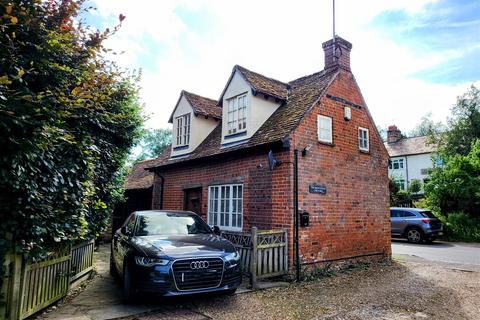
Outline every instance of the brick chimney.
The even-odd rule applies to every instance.
[[[322,44],[325,54],[325,69],[340,67],[349,71],[350,71],[350,52],[352,48],[352,44],[341,37],[335,36],[335,43],[333,39],[327,41]]]
[[[396,125],[392,125],[388,127],[387,136],[387,142],[390,143],[394,143],[398,141],[402,138],[402,134],[400,130],[398,129]]]

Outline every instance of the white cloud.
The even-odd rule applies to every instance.
[[[110,19],[123,12],[127,17],[121,29],[108,43],[116,51],[127,51],[119,59],[119,63],[130,68],[143,67],[142,98],[152,116],[147,125],[151,127],[166,127],[168,119],[182,89],[218,99],[233,66],[239,64],[266,75],[286,81],[321,70],[323,66],[322,42],[331,38],[331,1],[245,1],[239,2],[206,0],[152,1],[100,0],[97,4],[99,16]],[[337,1],[337,34],[353,43],[352,68],[375,120],[380,125],[397,124],[402,130],[409,131],[427,112],[432,112],[436,120],[445,120],[450,107],[469,84],[461,84],[452,86],[429,83],[409,76],[414,73],[455,56],[458,52],[454,50],[437,53],[426,53],[403,47],[371,27],[370,23],[373,17],[386,10],[403,9],[409,14],[424,13],[425,4],[433,1],[406,0],[402,1],[385,1],[365,0],[361,1]],[[162,50],[148,64],[142,60],[156,46]],[[192,12],[196,21],[182,21],[181,10]],[[208,24],[208,31],[195,30],[195,22]]]

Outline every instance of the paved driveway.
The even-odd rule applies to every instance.
[[[480,271],[480,244],[460,243],[434,242],[431,244],[412,244],[402,240],[392,240],[392,253],[394,257],[403,258],[407,260],[414,260],[423,259],[443,264],[448,264],[470,270],[475,270]]]

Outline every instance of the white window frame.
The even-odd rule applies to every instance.
[[[227,117],[226,121],[227,125],[227,135],[243,132],[247,130],[247,117],[248,97],[247,93],[244,93],[228,99],[227,100]]]
[[[192,114],[189,113],[182,115],[175,118],[176,132],[176,142],[175,146],[188,146],[190,142],[191,124],[191,115]]]
[[[358,142],[359,150],[368,152],[370,144],[369,143],[369,131],[367,128],[359,127],[358,130]],[[363,138],[362,133],[366,133],[366,136],[364,137]],[[363,145],[365,144],[366,146]]]
[[[321,115],[317,115],[317,129],[318,141],[328,143],[333,143],[333,129],[332,118],[327,116]]]
[[[207,223],[213,226],[217,225],[221,230],[236,231],[242,231],[244,214],[243,209],[243,184],[224,184],[222,185],[210,185],[208,191],[208,202]],[[236,198],[233,194],[234,188],[236,188]],[[240,194],[238,188],[240,187],[241,189]],[[224,191],[223,196],[222,195],[222,191]]]
[[[402,158],[398,159],[391,159],[390,162],[389,169],[394,170],[403,170],[404,168],[404,159]],[[397,166],[397,168],[394,167]]]

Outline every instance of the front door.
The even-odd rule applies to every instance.
[[[189,211],[196,212],[194,213],[200,214],[201,212],[201,203],[202,189],[200,186],[199,188],[195,188],[187,189],[184,190],[185,195],[184,196],[184,210]]]

